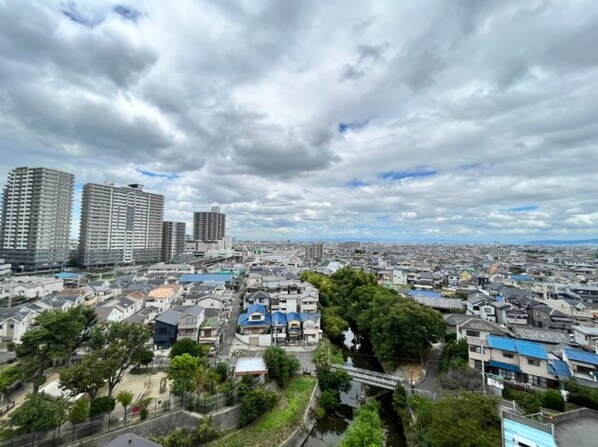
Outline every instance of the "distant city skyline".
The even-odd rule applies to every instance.
[[[4,187],[10,170],[23,166],[58,169],[75,174],[71,238],[78,238],[84,183],[144,184],[145,190],[164,196],[164,220],[185,222],[188,234],[193,227],[193,213],[218,205],[227,216],[226,234],[242,239],[429,241],[523,243],[528,241],[598,239],[598,125],[598,58],[594,47],[598,37],[598,3],[590,0],[575,2],[417,2],[215,2],[184,0],[178,3],[133,1],[125,7],[92,0],[67,2],[29,0],[16,6],[10,2],[0,4],[0,156],[0,184]]]

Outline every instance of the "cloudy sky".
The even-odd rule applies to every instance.
[[[77,232],[81,186],[88,182],[143,183],[147,190],[166,195],[166,219],[191,222],[192,213],[217,204],[228,214],[228,234],[250,239],[366,238],[400,240],[522,241],[551,238],[566,239],[598,237],[598,3],[594,1],[477,1],[310,1],[150,0],[115,3],[105,1],[0,0],[0,179],[16,166],[48,166],[74,172],[77,184],[74,236]]]

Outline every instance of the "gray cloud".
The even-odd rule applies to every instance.
[[[422,238],[428,236],[470,240],[525,240],[536,238],[596,236],[598,199],[591,185],[597,184],[598,144],[598,4],[592,1],[410,2],[369,3],[183,0],[175,5],[158,0],[129,2],[137,17],[131,21],[113,11],[113,6],[94,0],[74,1],[72,8],[95,23],[91,27],[63,15],[64,2],[28,0],[18,6],[0,3],[0,178],[16,165],[42,165],[74,171],[78,184],[109,179],[119,183],[139,182],[167,197],[167,217],[191,222],[192,212],[219,203],[228,214],[231,234],[250,238],[338,237]],[[417,171],[423,168],[436,174],[418,178],[382,179],[380,173]],[[528,206],[537,207],[525,212],[504,211]],[[162,177],[143,176],[142,171],[161,173]]]

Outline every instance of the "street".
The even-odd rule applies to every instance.
[[[445,343],[435,343],[430,351],[430,354],[428,359],[424,376],[417,384],[418,389],[429,391],[432,393],[437,393],[440,386],[439,376],[440,372],[440,364]]]
[[[238,319],[241,311],[240,306],[240,297],[242,293],[242,289],[238,292],[233,293],[233,299],[231,305],[232,306],[231,311],[230,317],[228,322],[228,326],[226,329],[223,342],[221,346],[220,352],[217,354],[220,356],[230,356],[231,350],[235,336],[237,325]]]

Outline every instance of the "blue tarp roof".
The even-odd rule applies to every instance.
[[[60,272],[55,275],[56,278],[61,279],[79,279],[85,276],[85,274],[83,273],[63,272]]]
[[[291,312],[287,313],[287,321],[296,320],[303,321],[301,317],[300,313],[294,312]]]
[[[505,302],[505,300],[503,296],[499,295],[498,294],[495,298],[496,302],[500,302],[501,303]]]
[[[565,354],[569,360],[590,364],[598,366],[598,355],[588,352],[571,349],[564,349]]]
[[[514,365],[507,363],[502,362],[493,360],[490,360],[489,364],[491,366],[506,370],[517,372],[521,372],[520,368],[516,365]]]
[[[558,360],[554,360],[549,363],[549,372],[562,377],[570,377],[571,375],[568,365],[564,361]]]
[[[233,279],[233,275],[229,273],[214,273],[212,274],[186,274],[181,276],[180,281],[182,283],[187,283],[196,282],[203,283],[207,282],[218,283],[222,283],[231,282]]]
[[[521,282],[528,282],[532,280],[532,278],[528,275],[511,275],[511,279],[514,281]]]
[[[544,346],[540,343],[512,339],[505,337],[490,335],[487,338],[488,346],[494,349],[498,349],[506,351],[519,353],[520,355],[547,360],[548,358]]]
[[[408,292],[408,296],[415,297],[415,296],[419,296],[431,298],[441,298],[442,294],[438,292],[431,291],[417,290],[412,290]]]

